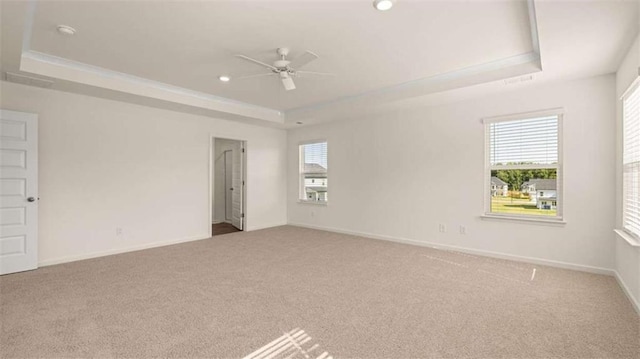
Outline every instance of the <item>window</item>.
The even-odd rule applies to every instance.
[[[623,197],[623,229],[637,238],[640,238],[640,88],[637,84],[623,99]]]
[[[299,153],[300,163],[299,167],[300,179],[300,200],[309,202],[326,203],[328,199],[327,174],[328,169],[327,162],[327,142],[316,142],[314,143],[303,144],[299,146]]]
[[[561,129],[562,114],[559,109],[535,114],[484,119],[486,135],[486,199],[485,211],[487,215],[496,216],[562,220],[562,196]],[[496,185],[504,190],[494,190]]]

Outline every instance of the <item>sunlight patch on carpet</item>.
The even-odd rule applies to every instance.
[[[280,337],[276,339],[246,356],[242,359],[330,359],[334,359],[326,351],[322,352],[319,348],[319,344],[313,344],[311,337],[303,330],[297,328],[285,333]]]

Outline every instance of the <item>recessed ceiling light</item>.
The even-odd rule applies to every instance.
[[[220,81],[225,82],[229,82],[231,78],[230,77],[225,75],[222,75],[218,77]]]
[[[76,32],[76,30],[72,27],[65,25],[58,25],[57,28],[58,33],[59,33],[66,36],[71,36],[75,34]]]
[[[373,3],[373,5],[377,10],[384,11],[391,9],[394,3],[394,1],[392,0],[374,0]]]

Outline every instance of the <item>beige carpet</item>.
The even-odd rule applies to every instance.
[[[206,240],[42,268],[34,271],[0,277],[1,322],[0,351],[1,358],[26,357],[187,357],[232,358],[248,355],[289,332],[304,331],[320,349],[336,358],[640,358],[640,320],[613,277],[519,263],[293,227],[280,227],[252,232],[239,232]]]

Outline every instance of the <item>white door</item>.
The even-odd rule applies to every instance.
[[[4,110],[0,110],[0,274],[4,274],[37,269],[38,201],[38,128],[37,115]]]
[[[244,179],[243,175],[244,153],[244,143],[238,140],[236,148],[233,152],[233,181],[232,204],[232,216],[231,221],[232,225],[241,230],[243,230],[244,219],[243,206]]]
[[[233,199],[233,154],[234,150],[228,150],[224,152],[224,175],[225,197],[225,221],[231,221],[232,217],[233,209],[232,205]]]

